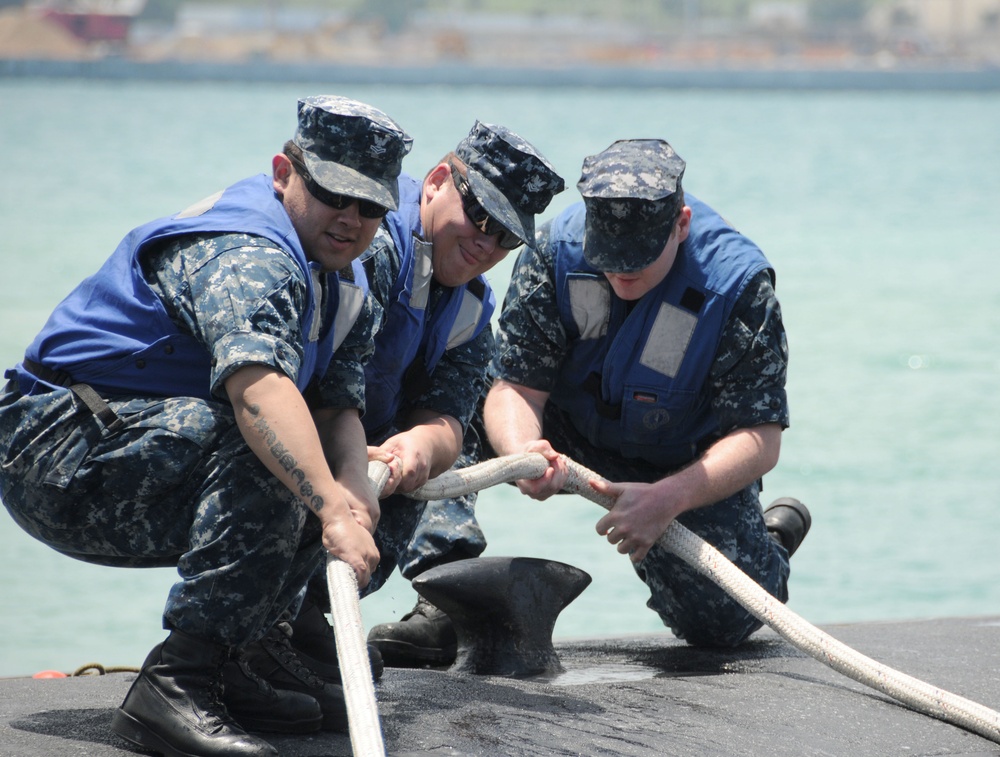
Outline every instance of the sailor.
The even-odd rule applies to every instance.
[[[420,179],[404,174],[399,178],[399,208],[387,215],[364,262],[373,294],[385,311],[374,354],[366,369],[366,412],[363,419],[368,442],[399,461],[385,490],[396,492],[381,502],[381,517],[376,534],[381,561],[365,593],[378,589],[397,567],[410,580],[437,564],[478,556],[487,545],[473,513],[476,494],[426,503],[403,496],[455,465],[463,467],[479,460],[479,439],[474,418],[485,384],[486,370],[495,349],[491,323],[496,301],[484,274],[534,236],[534,218],[565,185],[538,149],[506,127],[476,121],[467,136]],[[381,656],[386,665],[418,665],[442,662],[455,655],[455,634],[446,615],[422,598],[402,622],[377,625],[368,635],[374,671]],[[329,595],[321,578],[313,582],[299,618],[293,624],[292,642],[311,668],[337,676],[332,636],[323,619]]]
[[[392,119],[369,105],[335,95],[299,99],[296,136],[271,160],[271,171],[240,182],[176,214],[131,231],[103,266],[62,300],[14,370],[0,398],[0,493],[14,520],[29,534],[68,556],[94,563],[124,567],[176,566],[181,579],[170,590],[162,619],[168,637],[151,651],[111,725],[116,733],[144,750],[187,755],[277,755],[276,749],[247,730],[313,731],[320,727],[347,727],[342,690],[294,667],[301,677],[275,690],[249,666],[247,654],[260,646],[328,553],[348,563],[364,587],[380,558],[372,536],[379,511],[367,477],[368,453],[359,416],[364,406],[364,363],[372,350],[377,314],[357,258],[368,248],[385,212],[398,206],[397,178],[412,141]]]
[[[492,384],[484,404],[484,424],[494,454],[539,452],[550,462],[541,478],[516,482],[521,492],[540,500],[560,491],[569,473],[560,452],[608,479],[591,485],[615,501],[595,530],[629,558],[651,594],[648,605],[677,636],[696,646],[729,647],[738,645],[762,625],[724,591],[656,542],[674,519],[704,538],[781,602],[788,601],[789,560],[810,528],[809,510],[795,499],[781,498],[762,513],[759,497],[763,477],[778,461],[781,433],[789,421],[785,384],[788,350],[771,266],[760,249],[707,205],[683,190],[685,163],[665,140],[621,140],[584,161],[578,187],[583,199],[540,228],[536,242],[519,255],[499,322]]]

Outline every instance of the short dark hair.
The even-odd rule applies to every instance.
[[[286,141],[282,150],[283,154],[293,161],[297,160],[301,163],[304,162],[303,152],[300,146],[291,139]]]

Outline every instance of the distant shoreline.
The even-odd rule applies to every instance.
[[[33,59],[0,59],[0,78],[43,78],[116,80],[305,83],[526,87],[546,88],[573,87],[610,87],[652,89],[829,90],[989,92],[1000,91],[1000,67],[975,69],[915,67],[887,69],[806,69],[697,67],[668,69],[632,67],[569,66],[558,68],[488,67],[455,63],[408,67],[278,63],[262,61],[243,63],[197,62],[136,62],[118,58],[105,58],[97,60],[75,61]]]

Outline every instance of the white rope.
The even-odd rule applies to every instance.
[[[718,585],[749,612],[799,649],[844,675],[884,693],[921,712],[965,728],[1000,744],[1000,713],[894,670],[855,651],[804,620],[763,589],[713,547],[682,525],[674,520],[658,542]],[[426,500],[441,499],[483,489],[496,484],[527,478],[538,478],[548,465],[541,454],[528,453],[498,458],[463,469],[448,471],[409,496]],[[588,481],[602,477],[565,457],[571,474],[565,488],[609,509],[612,502],[589,487]]]
[[[385,751],[382,732],[375,695],[373,679],[361,614],[356,576],[353,569],[338,558],[328,555],[326,573],[338,658],[347,709],[349,730],[353,754],[357,757],[384,757]],[[389,468],[384,463],[370,462],[368,471],[369,480],[375,493],[381,493],[389,476]]]

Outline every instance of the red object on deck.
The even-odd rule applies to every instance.
[[[53,670],[44,670],[36,673],[31,677],[35,679],[43,679],[64,678],[69,677],[65,673]]]

